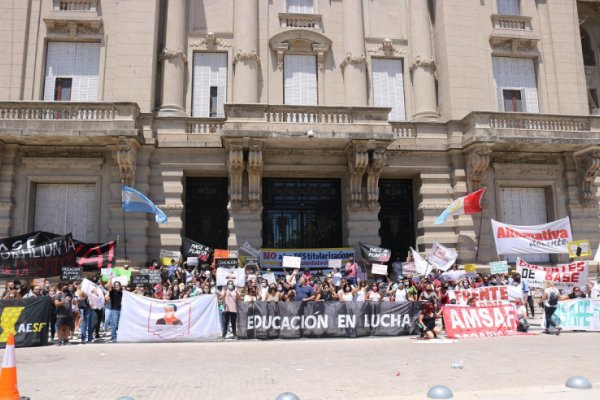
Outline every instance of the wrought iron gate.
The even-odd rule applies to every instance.
[[[185,195],[185,234],[187,238],[208,246],[215,248],[227,249],[228,235],[228,213],[227,209],[228,199],[228,182],[227,178],[198,178],[195,177],[186,179]]]
[[[379,184],[380,193],[379,196],[380,210],[379,214],[380,228],[379,233],[381,241],[381,246],[392,250],[392,260],[399,256],[404,260],[411,246],[415,247],[415,222],[413,200],[412,181],[408,179],[392,180],[394,179],[380,179]]]

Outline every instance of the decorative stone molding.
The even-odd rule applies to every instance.
[[[247,170],[248,174],[248,197],[250,209],[256,211],[260,209],[262,205],[261,196],[262,198],[262,175],[263,165],[262,146],[262,142],[254,142],[250,144],[248,152]]]
[[[284,52],[288,50],[290,44],[286,43],[276,43],[272,45],[272,49],[276,51],[277,55],[277,65],[279,70],[283,70],[284,64]]]
[[[234,66],[237,62],[244,60],[248,60],[250,61],[254,60],[259,68],[261,67],[261,63],[260,58],[256,51],[256,49],[253,49],[251,53],[244,52],[240,49],[235,56],[234,55],[232,62]]]
[[[374,54],[379,55],[383,55],[387,57],[395,57],[404,55],[407,53],[403,50],[399,49],[393,45],[393,40],[386,38],[382,42],[377,48],[373,48],[368,50],[368,52]]]
[[[189,47],[204,47],[208,49],[212,49],[220,47],[223,48],[230,48],[232,45],[216,37],[215,33],[209,31],[204,38],[190,42]]]
[[[578,176],[580,181],[580,185],[582,201],[581,202],[583,207],[589,208],[594,206],[594,182],[600,170],[600,151],[594,151],[576,155],[575,154],[575,159],[578,170]]]
[[[172,50],[165,48],[163,50],[161,54],[160,55],[160,60],[164,60],[176,58],[180,58],[184,63],[188,62],[187,56],[184,50],[180,47],[180,48],[176,50]]]
[[[329,46],[317,43],[313,43],[312,45],[312,49],[317,55],[317,62],[319,71],[323,72],[324,70],[324,61],[325,53],[329,50]]]
[[[0,201],[0,209],[12,209],[14,205],[13,202],[9,201]]]
[[[103,22],[102,19],[80,20],[62,19],[46,18],[44,21],[49,32],[56,33],[65,33],[72,37],[76,37],[77,35],[92,34],[98,34],[103,26]]]
[[[279,33],[273,36],[269,41],[270,48],[277,53],[277,57],[278,69],[283,70],[284,58],[284,53],[288,51],[298,54],[313,54],[317,56],[319,70],[323,71],[325,54],[331,49],[331,40],[320,33],[304,29],[291,29]]]
[[[229,145],[229,155],[228,166],[230,186],[229,194],[230,196],[231,208],[238,211],[241,207],[242,199],[242,177],[244,169],[244,164],[243,147],[242,143],[233,143]]]
[[[471,192],[479,189],[483,175],[490,165],[490,158],[491,149],[486,146],[479,146],[472,150],[467,156],[467,173],[469,188]]]
[[[366,65],[367,61],[366,57],[364,53],[357,57],[353,57],[351,53],[347,53],[345,58],[342,61],[340,65],[341,68],[344,69],[350,64],[357,65],[363,64]]]
[[[379,208],[379,187],[378,185],[379,179],[385,165],[386,159],[386,147],[380,146],[372,150],[369,155],[370,160],[367,170],[367,200],[368,208],[372,211],[377,211]]]
[[[365,143],[354,143],[349,147],[347,156],[348,158],[348,169],[350,176],[350,202],[349,206],[351,210],[357,210],[360,208],[362,199],[362,179],[369,163],[369,156],[368,149]]]
[[[185,208],[183,204],[184,203],[167,203],[163,205],[157,205],[160,209],[164,211],[173,210],[173,211],[182,210]]]
[[[44,156],[29,153],[21,159],[22,164],[27,168],[36,169],[42,167],[46,169],[71,169],[75,167],[79,170],[98,170],[103,164],[104,160],[101,156],[79,157],[61,156],[59,153],[54,156]]]
[[[432,55],[430,58],[426,59],[422,59],[421,56],[417,55],[417,56],[413,62],[410,67],[410,71],[412,71],[417,68],[420,68],[434,72],[438,69],[437,68],[435,60]]]
[[[534,51],[536,47],[539,39],[535,38],[523,38],[513,37],[497,36],[493,36],[489,39],[492,50],[497,51],[509,51],[514,54],[515,53],[529,52]]]
[[[121,139],[117,146],[116,155],[117,163],[119,168],[121,180],[127,185],[133,184],[135,177],[137,159],[137,155],[139,144],[135,141],[128,141]]]

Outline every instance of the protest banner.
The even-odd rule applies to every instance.
[[[160,270],[144,269],[140,269],[139,274],[140,275],[147,275],[149,280],[149,284],[153,285],[162,282],[161,272]]]
[[[238,262],[237,258],[216,258],[215,260],[217,269],[218,268],[224,268],[228,269],[233,268],[238,268]]]
[[[182,253],[187,257],[197,257],[200,262],[208,262],[213,252],[212,248],[203,245],[185,237],[182,237]]]
[[[466,305],[468,300],[472,298],[481,304],[486,304],[481,302],[508,301],[513,301],[517,298],[522,298],[522,289],[518,286],[489,286],[487,287],[475,288],[456,290],[448,290],[448,295],[450,300],[456,300],[456,304],[461,305]]]
[[[492,225],[494,237],[498,255],[508,254],[557,253],[568,253],[567,243],[572,241],[572,236],[569,217],[544,224],[529,226],[521,226],[505,224],[492,219]]]
[[[210,340],[219,338],[221,333],[218,309],[218,301],[216,295],[202,295],[180,300],[165,301],[137,295],[123,291],[122,308],[119,323],[119,329],[118,342],[164,342]]]
[[[314,337],[351,337],[374,336],[393,336],[417,334],[416,323],[419,313],[419,304],[415,302],[383,302],[379,303],[365,302],[254,302],[250,303],[238,303],[238,339],[261,339]]]
[[[78,267],[71,267],[65,266],[61,268],[61,281],[65,282],[74,281],[80,281],[82,278],[82,268]]]
[[[372,264],[371,273],[374,274],[383,275],[387,275],[388,266],[383,264]]]
[[[600,299],[579,298],[565,301],[560,301],[553,317],[558,321],[563,330],[592,331],[600,331]],[[542,321],[541,326],[545,326],[545,316]]]
[[[446,332],[448,338],[471,338],[512,335],[517,333],[518,318],[515,307],[511,304],[497,304],[477,307],[448,305],[444,307],[443,314]]]
[[[328,268],[328,259],[341,259],[343,264],[347,263],[350,257],[354,257],[354,248],[333,248],[311,249],[278,249],[266,248],[260,250],[260,264],[262,268],[279,269],[283,268],[282,262],[284,256],[299,257],[302,259],[302,267],[305,268],[323,269]]]
[[[329,259],[328,262],[328,268],[332,269],[336,269],[340,270],[342,265],[342,260],[340,259]]]
[[[591,249],[590,244],[588,240],[579,240],[575,241],[572,241],[567,244],[568,253],[570,258],[581,257],[591,256]]]
[[[228,281],[232,280],[236,286],[241,287],[245,286],[245,279],[246,277],[244,268],[217,268],[216,273],[216,286],[226,286]]]
[[[298,269],[302,268],[301,267],[302,259],[301,257],[287,256],[283,256],[282,265],[283,268]]]
[[[105,293],[102,287],[85,278],[84,278],[81,285],[81,289],[88,297],[88,302],[92,308],[97,309],[102,309],[105,305]]]
[[[432,249],[428,259],[429,263],[442,271],[446,271],[455,263],[458,256],[457,252],[455,250],[447,248],[439,243],[435,242],[432,247]]]
[[[503,274],[508,273],[508,263],[505,261],[500,261],[496,262],[491,262],[489,263],[490,269],[490,273],[493,274]]]
[[[411,275],[415,275],[417,274],[416,265],[414,262],[405,262],[403,263],[402,264],[402,275],[404,276]]]
[[[107,243],[86,243],[75,240],[74,239],[76,251],[76,265],[86,271],[96,271],[102,268],[110,268],[114,266],[115,260],[115,251],[116,243],[114,240]]]
[[[372,263],[383,263],[388,262],[391,256],[391,250],[370,245],[359,242],[359,245],[362,256],[367,262]]]
[[[0,318],[2,331],[0,334],[0,348],[5,348],[9,333],[15,334],[15,343],[16,347],[26,347],[48,345],[49,326],[51,311],[51,301],[49,297],[43,295],[43,297],[20,299],[0,300]]]
[[[578,287],[582,288],[586,285],[588,277],[588,265],[587,261],[578,261],[567,264],[561,264],[557,266],[553,266],[547,267],[530,264],[518,257],[516,263],[516,270],[527,283],[530,288],[544,288],[544,280],[552,281],[557,288],[567,291],[570,293],[574,287]]]

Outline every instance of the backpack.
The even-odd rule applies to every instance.
[[[556,290],[553,290],[549,292],[548,298],[548,302],[549,306],[553,307],[557,306],[558,302],[558,295],[556,292]]]

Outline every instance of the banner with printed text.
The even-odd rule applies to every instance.
[[[529,226],[521,226],[505,224],[492,219],[492,228],[498,255],[512,254],[553,253],[568,253],[567,243],[572,241],[572,235],[569,217],[544,224]]]
[[[415,302],[383,302],[379,303],[367,302],[254,302],[250,303],[240,302],[238,306],[238,339],[267,339],[284,338],[288,339],[306,337],[318,338],[333,337],[394,336],[416,334],[416,322],[418,318],[421,303]]]
[[[517,298],[522,298],[523,295],[520,286],[487,286],[489,287],[474,288],[459,290],[448,290],[448,295],[451,300],[456,300],[456,305],[466,305],[469,299],[473,298],[478,304],[490,304],[486,302],[514,301]]]
[[[47,345],[49,329],[51,302],[49,297],[44,296],[42,297],[0,301],[0,328],[2,328],[0,335],[0,348],[5,348],[9,333],[13,333],[15,337],[15,343],[16,347],[26,347]]]
[[[168,301],[155,299],[141,296],[124,291],[118,329],[118,342],[164,342],[213,340],[220,337],[220,328],[218,306],[218,301],[216,295],[202,295],[185,299]]]
[[[517,333],[518,317],[515,308],[511,303],[474,307],[466,306],[459,306],[447,305],[443,311],[443,315],[446,331],[448,338],[474,338],[513,335]]]
[[[76,260],[77,266],[83,269],[83,271],[98,271],[102,268],[112,268],[115,264],[115,253],[116,241],[112,241],[105,243],[86,243],[75,240],[76,256],[77,256]]]
[[[588,279],[588,261],[577,261],[567,264],[561,264],[557,266],[540,266],[528,263],[520,258],[516,259],[516,270],[527,283],[530,288],[544,289],[544,281],[548,280],[553,282],[555,286],[561,290],[571,292],[574,287],[585,287]]]
[[[264,248],[260,250],[260,264],[262,269],[281,269],[284,256],[300,257],[302,259],[301,264],[301,268],[312,268],[317,269],[321,268],[325,269],[328,268],[328,259],[341,259],[344,265],[350,257],[354,257],[354,248],[348,248],[327,248],[305,249],[276,249]]]
[[[560,301],[553,317],[559,321],[560,325],[563,330],[592,331],[600,331],[600,299],[579,298],[565,301]],[[543,319],[541,326],[545,326],[545,322]]]
[[[242,287],[245,285],[245,279],[246,277],[244,268],[217,268],[216,273],[216,286],[225,286],[229,280],[234,282],[235,286]]]
[[[203,245],[185,237],[182,237],[182,253],[187,257],[197,257],[198,261],[203,263],[208,261],[213,253],[213,249],[207,246]]]

